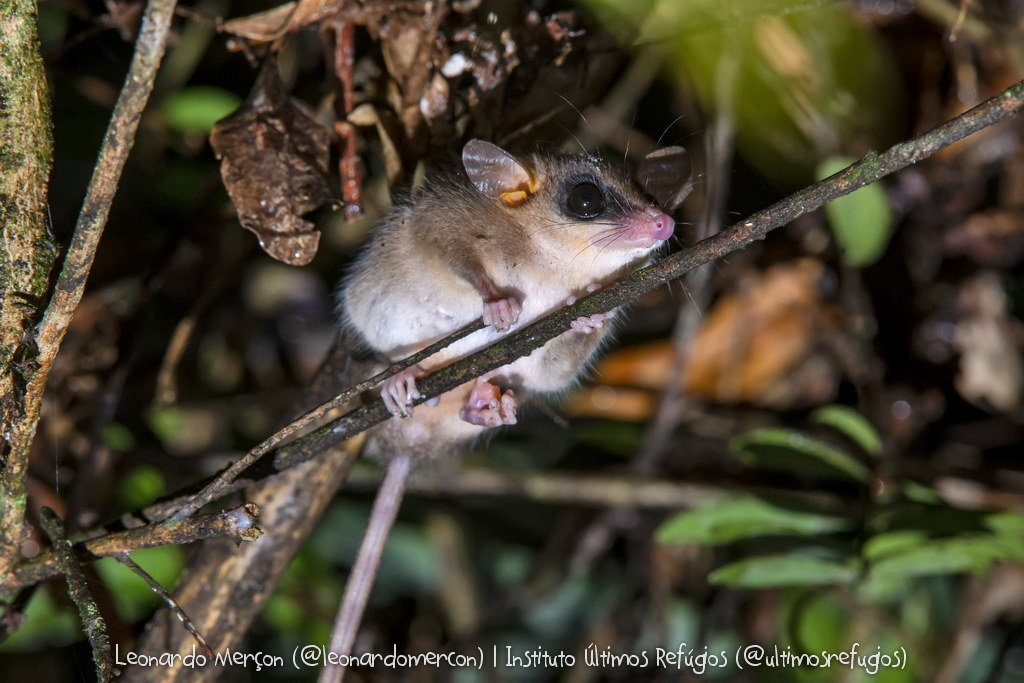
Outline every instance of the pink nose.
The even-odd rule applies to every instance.
[[[659,213],[650,219],[650,224],[652,228],[652,234],[656,239],[663,240],[667,239],[672,236],[675,226],[675,222],[672,217],[664,213]]]

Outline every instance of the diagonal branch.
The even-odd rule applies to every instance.
[[[745,220],[645,268],[632,273],[569,306],[564,307],[485,348],[417,381],[421,397],[415,401],[417,405],[526,355],[568,329],[575,318],[606,312],[676,279],[701,266],[760,239],[773,230],[832,201],[928,157],[950,145],[1020,112],[1024,105],[1024,80],[963,114],[911,140],[894,145],[882,154],[871,152],[855,164],[760,211]],[[176,514],[177,519],[187,516],[215,498],[218,491],[226,490],[242,471],[274,447],[280,448],[275,463],[277,471],[297,464],[391,417],[381,401],[358,408],[283,447],[298,430],[290,424],[219,475]],[[479,321],[430,346],[433,350],[449,345],[480,325]],[[302,417],[304,427],[312,422],[309,415],[325,415],[327,405],[337,406],[344,401],[333,400]],[[392,369],[358,386],[363,388],[390,373]],[[348,399],[357,392],[349,389],[338,398]],[[409,358],[394,367],[410,366]]]
[[[199,492],[181,505],[174,514],[175,519],[183,519],[194,514],[211,501],[235,489],[230,486],[239,475],[263,456],[277,448],[292,441],[297,434],[316,423],[330,412],[340,408],[357,396],[405,369],[428,358],[458,340],[483,328],[483,320],[478,320],[465,326],[447,337],[392,365],[383,371],[346,389],[338,395],[295,419],[253,448],[206,484]]]
[[[157,546],[182,544],[212,538],[230,536],[242,541],[255,541],[264,533],[256,524],[260,511],[255,503],[247,503],[237,508],[221,513],[194,517],[182,522],[166,521],[112,533],[75,544],[73,547],[78,561],[88,561]],[[60,574],[59,557],[51,549],[19,564],[12,571],[0,576],[0,595],[18,588],[34,584]]]
[[[128,553],[119,553],[113,556],[141,578],[164,601],[210,660],[215,658],[215,654],[209,646],[206,640],[198,630],[189,616],[161,584],[132,559]]]
[[[11,453],[2,474],[3,494],[6,503],[1,506],[0,537],[15,541],[0,543],[0,575],[11,566],[22,534],[26,496],[24,483],[30,447],[36,431],[43,392],[50,369],[81,298],[123,169],[132,146],[138,125],[152,89],[157,69],[164,53],[176,0],[149,0],[126,79],[115,106],[60,275],[34,339],[37,352],[34,369],[27,378],[21,415],[10,427],[8,438]]]

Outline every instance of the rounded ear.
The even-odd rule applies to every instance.
[[[655,199],[661,209],[667,212],[674,212],[693,190],[692,168],[688,153],[682,146],[673,146],[653,151],[647,155],[641,163],[636,174],[636,180],[644,191]]]
[[[514,192],[530,193],[534,190],[532,174],[521,162],[504,150],[492,143],[477,139],[471,139],[463,148],[462,159],[465,170],[473,185],[485,196],[497,199]]]

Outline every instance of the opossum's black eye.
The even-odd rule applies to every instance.
[[[605,200],[600,188],[592,182],[580,182],[569,190],[566,201],[566,207],[571,214],[582,219],[593,219],[602,213],[605,208]]]

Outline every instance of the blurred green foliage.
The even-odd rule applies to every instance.
[[[709,575],[709,582],[741,588],[758,588],[844,584],[856,578],[857,568],[853,562],[839,562],[803,554],[793,554],[752,557],[734,562],[718,568]]]
[[[848,406],[834,404],[819,408],[812,412],[810,419],[821,424],[829,426],[849,438],[861,448],[866,454],[876,457],[881,454],[882,444],[880,436],[871,424],[860,414]]]
[[[45,590],[36,590],[23,613],[24,621],[14,633],[0,644],[0,652],[14,652],[38,650],[66,645],[81,640],[83,637],[78,615],[74,609],[65,605],[58,605]]]
[[[232,113],[241,103],[241,98],[232,93],[220,88],[208,86],[191,86],[170,95],[162,101],[161,108],[170,126],[181,133],[195,133],[208,134],[216,122]]]
[[[725,500],[676,515],[662,524],[657,533],[656,539],[662,543],[681,543],[685,542],[717,545],[751,537],[773,535],[810,535],[834,532],[851,526],[850,521],[834,516],[782,508],[759,498],[746,496]]]
[[[140,465],[131,469],[119,482],[117,499],[120,509],[127,511],[132,511],[140,509],[154,502],[162,495],[166,493],[166,486],[163,474],[154,467],[146,465]]]
[[[733,439],[730,444],[730,449],[742,461],[750,467],[787,472],[798,477],[822,478],[834,480],[853,480],[864,483],[870,478],[870,471],[863,463],[844,451],[821,440],[798,431],[782,428],[765,428],[751,431]]]
[[[779,537],[787,552],[744,557],[721,566],[708,578],[713,583],[750,588],[826,585],[849,585],[863,600],[889,602],[907,593],[916,578],[981,572],[1002,561],[1024,562],[1024,515],[1008,512],[990,513],[966,511],[948,505],[913,482],[904,490],[898,485],[860,510],[855,509],[842,516],[801,509],[796,503],[784,508],[774,502],[749,496],[729,499],[680,513],[663,523],[655,537],[661,544],[690,543],[725,545],[758,538]],[[869,469],[844,449],[798,431],[780,428],[754,430],[733,439],[732,450],[751,467],[783,472],[802,479],[847,477],[853,484],[869,486]],[[868,422],[843,406],[828,406],[813,413],[810,419],[846,435],[867,453],[877,456],[882,440]],[[861,497],[870,501],[870,493],[864,490]]]
[[[842,152],[860,153],[894,140],[900,130],[903,92],[898,72],[886,47],[873,28],[856,17],[849,7],[825,1],[779,0],[701,0],[682,2],[675,0],[645,0],[623,3],[612,0],[585,0],[626,45],[661,51],[668,74],[681,82],[681,90],[695,93],[706,111],[723,111],[734,118],[740,152],[769,179],[783,185],[805,184],[822,158]]]

